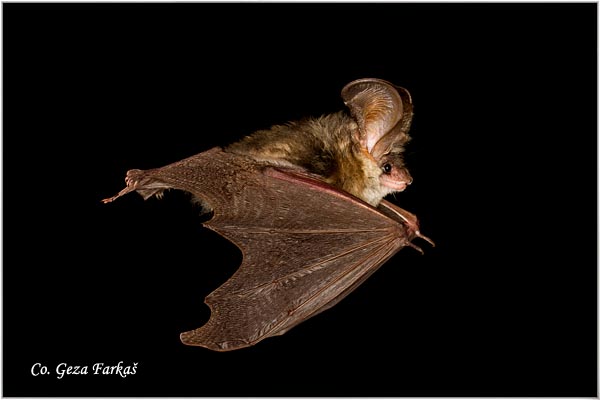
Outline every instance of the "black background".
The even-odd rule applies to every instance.
[[[180,396],[381,396],[596,396],[596,160],[596,4],[4,4],[4,135],[3,396]],[[131,195],[106,206],[99,201],[121,190],[126,169],[159,167],[274,124],[344,108],[338,92],[350,80],[365,77],[380,77],[410,90],[416,109],[407,161],[416,182],[393,201],[420,216],[422,231],[438,243],[423,256],[409,249],[402,250],[342,303],[285,334],[242,350],[223,354],[181,345],[178,333],[201,326],[210,314],[202,299],[233,273],[241,260],[236,247],[200,226],[200,218],[184,196],[173,191],[162,202]],[[53,370],[57,364],[85,365],[138,362],[136,376],[31,376],[31,366],[38,361]]]

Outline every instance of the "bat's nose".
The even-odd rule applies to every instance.
[[[413,180],[412,176],[406,168],[403,168],[401,171],[402,181],[407,185],[408,185],[412,184]]]

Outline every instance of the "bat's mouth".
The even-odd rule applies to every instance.
[[[409,185],[412,183],[412,178],[408,181],[400,180],[396,180],[389,177],[385,175],[382,175],[381,178],[383,185],[395,191],[404,191],[407,187]]]

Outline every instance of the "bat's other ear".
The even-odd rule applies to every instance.
[[[351,82],[342,89],[341,96],[358,125],[360,143],[365,148],[377,159],[382,155],[390,151],[394,145],[401,145],[409,140],[408,133],[412,119],[413,111],[411,96],[406,89],[397,87],[386,81],[373,78],[366,78]]]

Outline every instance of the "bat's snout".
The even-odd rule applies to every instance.
[[[407,186],[412,185],[413,179],[409,172],[406,168],[397,168],[389,174],[381,174],[381,180],[382,184],[395,191],[401,191],[406,190]]]

